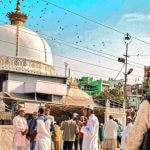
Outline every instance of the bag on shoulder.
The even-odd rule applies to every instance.
[[[140,150],[150,150],[150,129],[148,129],[144,137],[142,144],[140,148]]]

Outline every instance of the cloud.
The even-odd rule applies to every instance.
[[[128,13],[130,14],[126,14],[123,16],[123,20],[124,19],[129,22],[133,22],[144,21],[149,21],[150,19],[150,14],[138,13]]]

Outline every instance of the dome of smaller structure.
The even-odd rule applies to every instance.
[[[66,97],[65,96],[63,100],[65,104],[69,105],[84,106],[88,104],[93,106],[97,106],[96,105],[93,100],[88,94],[83,91],[79,89],[73,88],[69,88],[68,91],[68,93]]]
[[[63,100],[65,103],[65,104],[69,105],[84,106],[88,104],[93,105],[91,106],[96,106],[96,105],[93,100],[91,96],[90,96],[86,93],[83,91],[79,89],[78,84],[75,79],[71,78],[68,80],[68,83],[67,96],[65,96]]]
[[[85,100],[92,100],[92,99],[88,94],[83,91],[79,89],[74,88],[70,88],[68,91],[68,95],[66,95],[72,98],[77,100],[78,99],[83,100],[87,99]]]

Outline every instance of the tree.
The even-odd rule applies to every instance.
[[[101,92],[100,95],[99,95],[95,98],[106,99],[114,100],[118,102],[123,102],[124,98],[123,87],[123,85],[119,83],[119,84],[116,85],[113,89],[109,89],[109,90]]]

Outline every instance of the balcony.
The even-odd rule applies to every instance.
[[[31,74],[48,75],[52,75],[53,69],[54,71],[53,67],[44,63],[36,61],[23,58],[12,57],[4,56],[0,56],[0,70],[3,71],[10,71],[26,73]]]

